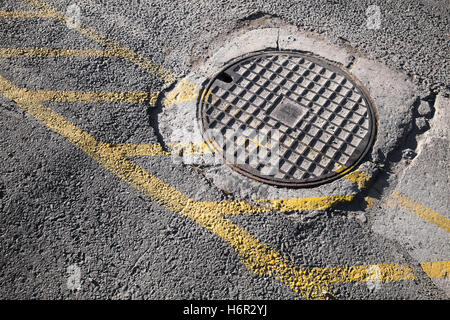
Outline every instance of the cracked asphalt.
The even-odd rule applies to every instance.
[[[111,1],[0,0],[0,253],[0,299],[323,299],[449,300],[450,293],[449,135],[449,1],[440,1],[212,1]],[[274,188],[245,178],[224,166],[207,166],[175,160],[172,151],[174,132],[195,125],[197,92],[221,58],[234,55],[233,40],[241,50],[280,47],[309,51],[341,64],[366,86],[378,109],[380,130],[374,147],[357,173],[317,189]],[[379,6],[381,22],[379,30],[366,28],[368,6]],[[68,23],[69,7],[75,4],[81,10],[74,26]],[[183,81],[194,83],[195,90],[184,88]],[[258,206],[258,201],[265,201],[269,207]]]

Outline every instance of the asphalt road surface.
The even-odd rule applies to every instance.
[[[147,0],[111,1],[0,0],[0,299],[449,299],[450,291],[449,136],[449,1],[346,1],[330,0],[300,1],[153,1]],[[170,139],[184,128],[195,127],[196,88],[209,76],[205,65],[245,48],[285,48],[294,33],[300,48],[314,39],[308,50],[321,56],[335,54],[339,62],[363,82],[379,110],[380,126],[374,151],[359,170],[322,189],[296,189],[268,187],[237,174],[226,166],[201,165],[174,157],[174,144],[183,142],[183,135]],[[208,156],[210,149],[202,148],[196,156]]]

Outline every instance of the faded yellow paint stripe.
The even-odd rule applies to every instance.
[[[385,282],[394,281],[411,280],[416,279],[413,270],[410,266],[391,264],[377,264],[375,265],[349,266],[345,267],[314,268],[312,271],[326,276],[329,283],[362,282],[377,280]],[[377,279],[374,279],[371,271],[375,266],[379,271]]]
[[[167,156],[171,154],[170,152],[164,150],[160,144],[122,144],[118,145],[114,145],[113,148],[117,150],[125,156],[130,157],[153,156]]]
[[[329,208],[341,203],[353,201],[355,197],[354,195],[347,195],[345,196],[328,196],[322,197],[300,198],[292,198],[284,199],[270,200],[273,210],[287,211],[308,210],[320,210]]]
[[[412,280],[416,279],[413,268],[407,265],[391,264],[377,264],[373,265],[352,266],[344,267],[320,268],[311,269],[311,273],[316,273],[327,276],[329,283],[359,282],[362,282],[378,280],[384,282],[399,281]],[[439,261],[437,262],[422,262],[420,265],[424,272],[431,278],[442,278],[449,279],[450,275],[450,261]],[[375,266],[379,272],[376,279],[374,279],[373,270]]]
[[[190,142],[186,143],[172,143],[167,145],[172,149],[172,154],[175,154],[179,156],[189,156],[205,154],[211,154],[213,153],[206,142]]]
[[[148,101],[151,104],[155,104],[159,94],[159,92],[99,92],[73,91],[63,91],[41,90],[30,90],[22,88],[14,87],[14,89],[10,89],[15,91],[16,95],[28,95],[30,99],[36,102],[41,102],[45,101],[54,102],[114,102],[137,103],[144,103]]]
[[[87,49],[64,49],[42,48],[0,48],[0,58],[38,58],[61,57],[67,57],[65,58],[74,57],[79,58],[102,57],[120,57],[115,51],[111,50]]]
[[[371,210],[375,209],[378,201],[377,199],[373,197],[368,196],[366,197],[365,198],[366,204],[366,208],[367,210]]]
[[[132,50],[117,43],[113,41],[108,39],[102,35],[89,28],[81,27],[77,30],[82,34],[101,44],[106,46],[117,55],[134,63],[151,74],[159,78],[167,83],[173,83],[177,78],[176,74],[161,66],[151,61],[147,58],[143,56],[138,54]]]
[[[426,262],[420,263],[421,266],[425,273],[431,278],[442,278],[449,279],[450,281],[450,261],[437,261],[433,262]]]
[[[163,147],[159,143],[153,144],[126,144],[118,145],[117,149],[118,148],[123,151],[123,154],[130,157],[157,156],[168,156],[172,155],[185,156],[189,156],[201,154],[212,153],[205,142],[199,142],[197,143],[170,143],[167,145],[171,150],[166,152]]]
[[[304,198],[264,199],[255,201],[255,206],[245,201],[223,201],[201,202],[203,206],[210,208],[220,208],[221,214],[230,215],[236,215],[246,213],[259,213],[272,211],[274,210],[283,212],[294,211],[299,211],[322,210],[330,208],[342,203],[354,201],[355,195],[347,195],[343,196],[335,196],[313,197]],[[112,147],[125,156],[131,157],[152,156],[169,156],[181,148],[185,151],[177,155],[195,155],[197,152],[204,153],[203,149],[208,148],[206,143],[202,143],[180,144],[168,144],[169,147],[173,148],[173,151],[165,151],[160,144],[129,144],[113,145]]]
[[[168,106],[177,104],[185,102],[194,101],[198,99],[200,90],[199,86],[184,79],[179,83],[177,84],[175,88],[168,93],[167,96],[163,102],[164,106]]]
[[[333,207],[340,203],[349,202],[353,200],[355,196],[351,195],[349,196],[328,196],[320,197],[298,198],[293,198],[265,200],[258,200],[254,201],[254,204],[244,201],[229,201],[207,202],[203,202],[204,205],[211,208],[217,208],[223,215],[231,215],[260,213],[274,211],[286,212],[291,211],[300,211],[321,210]]]
[[[358,185],[359,189],[363,190],[364,189],[368,187],[369,183],[371,180],[371,176],[368,174],[358,169],[351,171],[354,168],[342,166],[336,170],[337,173],[341,173],[345,178],[353,182]]]
[[[0,13],[0,18],[55,18],[55,16],[47,12],[29,10],[29,11],[22,10],[12,11],[5,11],[1,10]]]
[[[450,232],[450,219],[415,201],[397,191],[395,191],[389,198],[385,205],[392,207],[396,207],[398,206],[411,213],[449,232]]]
[[[23,109],[54,131],[67,139],[109,170],[132,185],[137,189],[164,205],[173,211],[180,211],[192,201],[185,195],[179,192],[174,188],[167,185],[157,178],[152,176],[147,172],[122,156],[124,152],[120,145],[116,146],[99,142],[92,136],[49,108],[41,104],[36,102],[35,98],[28,92],[19,88],[4,78],[0,76],[0,92],[7,98],[14,101]]]
[[[161,66],[151,61],[145,57],[124,46],[123,46],[88,27],[80,26],[78,27],[74,27],[78,32],[104,46],[108,48],[108,51],[111,51],[114,56],[119,56],[132,62],[139,66],[151,74],[161,79],[167,83],[173,83],[177,78],[176,74]],[[24,0],[28,3],[45,14],[51,15],[56,19],[65,24],[66,20],[66,16],[45,2],[40,0]]]
[[[30,90],[30,92],[37,101],[66,102],[115,102],[138,103],[143,103],[148,102],[152,104],[155,103],[159,93],[155,92],[147,93],[149,92],[97,92],[75,91],[58,91]]]
[[[329,196],[319,197],[297,198],[275,199],[269,200],[263,199],[254,201],[256,205],[251,205],[247,202],[243,201],[232,201],[210,202],[211,205],[223,208],[223,212],[227,212],[227,215],[235,215],[245,213],[260,213],[275,210],[283,212],[305,210],[303,211],[318,210],[322,210],[330,208],[342,203],[354,201],[356,195],[345,195],[343,196]],[[189,156],[208,153],[212,153],[206,142],[199,142],[197,143],[190,143],[168,144],[172,151],[165,151],[160,144],[124,145],[120,146],[125,155],[132,157],[149,156],[167,156],[175,154],[179,156]]]
[[[368,185],[371,179],[371,176],[364,172],[358,169],[357,169],[344,176],[344,177],[349,180],[357,184],[360,189],[365,189]]]

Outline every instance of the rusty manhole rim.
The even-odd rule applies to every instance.
[[[378,123],[378,113],[373,100],[364,84],[347,70],[343,69],[340,65],[308,52],[288,50],[261,50],[263,51],[252,52],[244,54],[231,60],[213,76],[209,80],[200,91],[197,101],[197,121],[198,119],[201,134],[204,141],[212,152],[221,154],[224,163],[235,171],[253,180],[274,186],[297,188],[306,188],[315,187],[332,182],[341,178],[353,171],[360,165],[369,152],[373,147],[377,135]],[[279,178],[270,178],[266,175],[255,173],[236,165],[227,162],[222,149],[217,149],[206,135],[207,128],[205,125],[205,119],[202,113],[205,102],[204,98],[210,91],[211,87],[218,77],[227,70],[235,66],[248,60],[254,59],[262,55],[281,55],[291,55],[305,58],[310,61],[319,65],[327,68],[342,76],[361,92],[361,96],[365,101],[367,105],[369,128],[369,137],[362,152],[353,162],[351,166],[339,171],[335,171],[334,175],[322,178],[315,181],[307,181],[301,182],[295,181],[289,182]]]

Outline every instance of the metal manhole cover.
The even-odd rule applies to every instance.
[[[231,63],[209,82],[199,100],[198,116],[204,138],[215,152],[221,155],[227,164],[239,172],[263,182],[276,185],[301,187],[314,186],[331,181],[347,173],[358,165],[373,143],[376,131],[375,111],[366,90],[341,69],[315,57],[294,52],[262,52]]]

